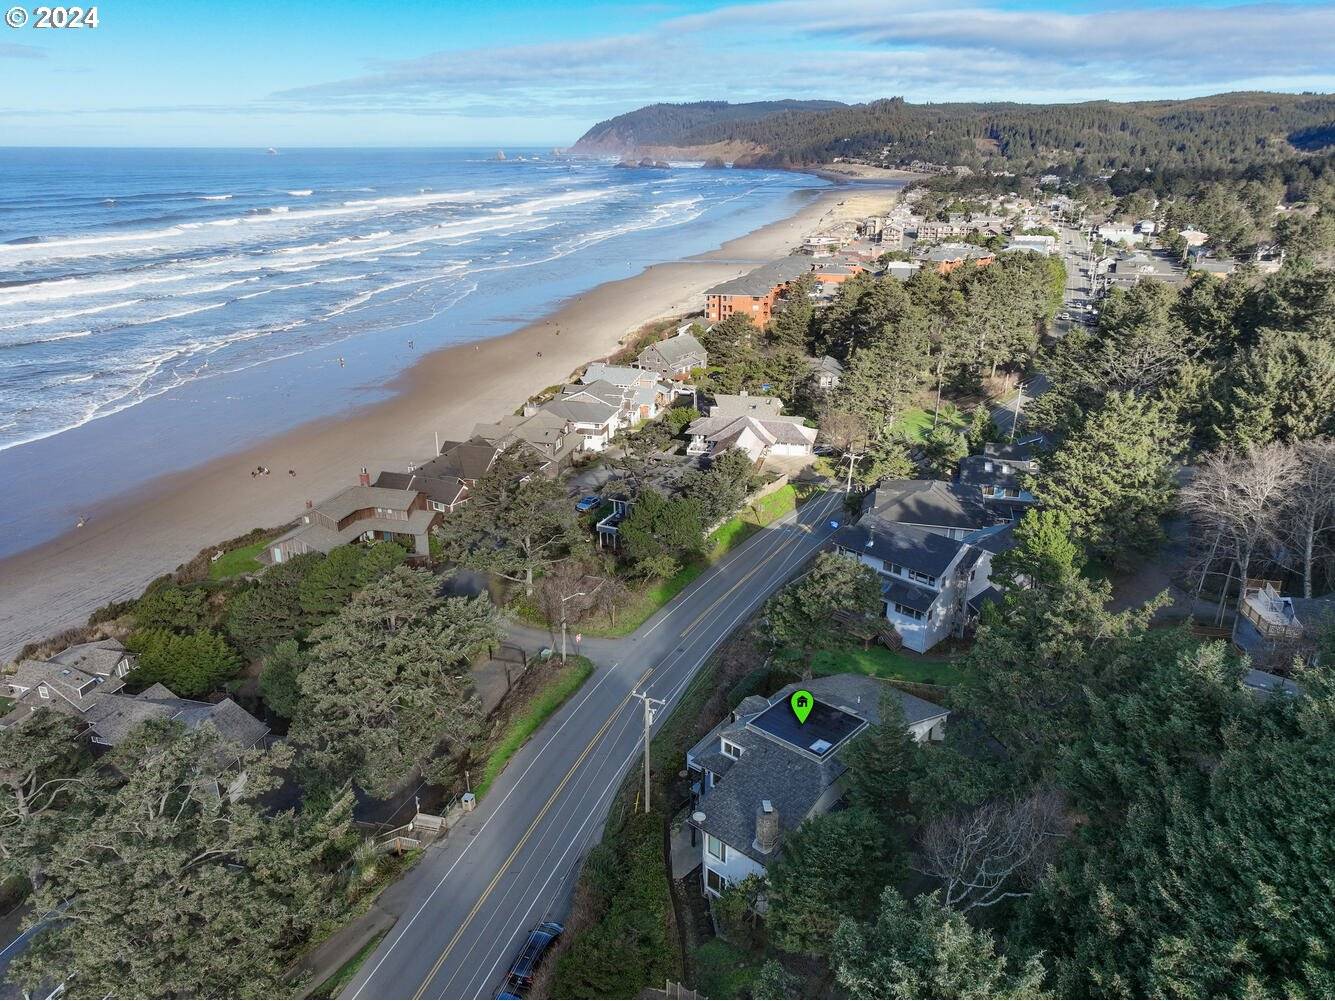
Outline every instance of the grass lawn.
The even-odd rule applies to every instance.
[[[965,675],[957,659],[930,660],[923,657],[874,645],[868,649],[852,648],[819,651],[812,657],[812,669],[817,676],[851,672],[862,673],[878,678],[944,686],[951,686],[961,682]]]
[[[337,998],[355,975],[365,961],[388,932],[387,929],[378,933],[353,956],[329,977],[306,996],[313,999],[328,999]]]
[[[213,580],[221,580],[242,574],[261,571],[264,567],[255,559],[268,545],[268,541],[261,541],[250,545],[229,551],[210,565],[209,577]]]
[[[585,657],[572,657],[558,675],[540,692],[536,695],[520,715],[513,720],[497,745],[488,756],[481,780],[474,791],[479,798],[483,796],[511,758],[544,721],[559,709],[569,697],[577,691],[592,673],[594,664]]]
[[[894,425],[894,430],[902,434],[914,443],[922,443],[933,425],[933,409],[914,408],[905,412]],[[958,431],[963,431],[968,424],[964,416],[954,405],[943,401],[940,416],[941,423]]]

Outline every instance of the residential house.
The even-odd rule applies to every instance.
[[[989,588],[992,556],[1014,544],[1010,532],[997,527],[980,530],[965,541],[921,527],[892,523],[874,515],[864,515],[857,523],[840,527],[831,538],[832,547],[874,569],[882,581],[882,612],[901,637],[906,648],[922,654],[950,636],[962,636],[974,617],[968,602]]]
[[[983,454],[964,457],[958,464],[957,482],[960,486],[978,490],[985,505],[995,513],[1009,520],[1018,520],[1028,508],[1037,503],[1037,499],[1026,487],[1026,478],[1040,471],[1034,443],[986,443]]]
[[[477,482],[492,466],[502,450],[481,438],[473,438],[465,442],[444,442],[438,455],[423,463],[410,465],[407,472],[382,471],[372,486],[409,491],[420,491],[426,495],[429,509],[440,514],[450,513],[466,501]]]
[[[308,501],[298,526],[270,543],[262,558],[271,563],[282,563],[297,555],[314,552],[328,553],[338,546],[359,542],[390,541],[404,545],[413,557],[429,556],[429,532],[441,517],[424,490],[372,485],[368,471],[364,467],[359,477],[359,484],[317,504]]]
[[[742,448],[757,462],[768,456],[794,456],[813,455],[817,429],[807,427],[800,417],[782,415],[782,400],[776,397],[756,397],[744,393],[738,396],[717,396],[708,416],[697,419],[687,429],[690,441],[687,447],[687,455],[709,455],[720,454],[732,448]]]
[[[979,491],[966,486],[941,480],[884,479],[863,499],[861,517],[874,517],[889,523],[921,528],[953,539],[962,540],[996,523],[996,519],[983,503]]]
[[[812,378],[817,388],[823,391],[830,391],[838,386],[844,372],[844,367],[836,358],[826,355],[812,363]]]
[[[2,682],[16,702],[15,708],[0,721],[0,729],[22,725],[39,707],[77,718],[86,724],[84,733],[96,746],[113,747],[125,739],[136,727],[150,719],[180,720],[189,730],[212,724],[225,740],[240,747],[254,747],[264,739],[269,729],[228,698],[216,704],[178,698],[166,687],[157,683],[138,695],[124,695],[125,677],[136,667],[136,658],[115,640],[102,640],[71,647],[44,661],[25,660]]]
[[[956,244],[943,244],[919,255],[917,259],[925,266],[932,267],[940,274],[948,274],[969,262],[978,267],[988,266],[995,261],[995,253],[973,244]]]
[[[622,390],[628,390],[627,407],[638,412],[628,426],[635,426],[641,421],[655,419],[664,408],[670,405],[673,395],[672,388],[662,383],[655,373],[639,368],[595,362],[589,366],[580,380],[581,384],[592,386],[603,382]]]
[[[1152,279],[1172,285],[1182,285],[1186,279],[1185,272],[1178,263],[1165,254],[1142,252],[1127,254],[1112,262],[1109,268],[1110,279],[1113,284],[1124,288],[1133,286],[1146,279]]]
[[[0,682],[17,705],[0,723],[0,727],[16,725],[39,707],[46,706],[58,711],[81,715],[89,710],[101,695],[120,691],[124,686],[124,679],[137,665],[137,658],[116,640],[108,639],[73,646],[45,660],[24,659],[17,664],[13,673],[4,677]]]
[[[1144,235],[1131,226],[1111,223],[1106,223],[1098,227],[1097,232],[1098,237],[1107,243],[1114,244],[1125,244],[1131,247],[1142,242]]]
[[[581,437],[578,448],[585,451],[603,451],[622,424],[621,392],[611,387],[615,394],[615,403],[599,397],[595,391],[586,387],[574,394],[560,397],[541,406],[539,413],[565,421],[569,432]]]
[[[702,892],[713,897],[750,875],[763,876],[781,851],[784,838],[808,818],[830,812],[844,796],[846,766],[843,759],[847,747],[867,727],[879,723],[881,696],[890,695],[899,701],[908,730],[918,742],[943,739],[949,710],[863,675],[841,674],[788,685],[771,697],[749,696],[686,754],[695,794],[690,824],[703,836],[700,847]],[[801,687],[815,698],[805,722],[797,722],[789,698]]]
[[[897,279],[902,281],[912,277],[914,273],[922,267],[921,263],[917,261],[888,261],[884,267],[884,274],[889,277]]]
[[[1279,582],[1257,579],[1247,579],[1241,592],[1232,633],[1233,643],[1256,663],[1263,665],[1271,661],[1281,661],[1286,666],[1296,656],[1311,656],[1315,639],[1327,627],[1335,624],[1335,593],[1322,597],[1308,598],[1284,596]]]
[[[584,435],[576,433],[569,419],[544,409],[539,409],[535,412],[508,415],[493,423],[481,423],[474,427],[474,438],[482,440],[501,451],[517,445],[535,459],[543,475],[553,477],[570,464],[584,440]]]
[[[776,302],[789,285],[799,277],[811,271],[813,261],[808,257],[794,255],[771,262],[746,274],[715,286],[706,291],[706,319],[713,324],[740,313],[749,316],[756,328],[764,329],[770,322]]]
[[[1202,247],[1192,247],[1187,250],[1186,264],[1190,270],[1213,275],[1220,278],[1226,278],[1235,272],[1239,266],[1236,260],[1227,256],[1219,257]]]
[[[658,373],[666,381],[684,381],[693,369],[706,367],[708,362],[707,352],[692,333],[686,332],[648,345],[638,355],[636,364],[643,369]]]
[[[1179,231],[1179,235],[1182,239],[1188,248],[1200,247],[1205,244],[1209,237],[1209,233],[1191,227]]]

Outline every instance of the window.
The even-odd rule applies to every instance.
[[[727,886],[727,881],[722,875],[707,867],[705,869],[705,883],[707,891],[717,894],[722,894]]]
[[[901,615],[908,617],[917,621],[923,620],[925,616],[923,612],[909,607],[900,603],[896,602],[894,606],[896,612]]]
[[[914,570],[909,570],[908,577],[913,581],[926,584],[934,587],[936,583],[936,577]]]
[[[46,685],[40,685],[37,690],[41,699],[50,699],[49,690]]]
[[[441,502],[432,500],[431,505],[432,509],[438,512],[447,512],[447,506]]]
[[[730,758],[736,760],[742,753],[743,749],[739,746],[730,742],[726,739],[722,739],[721,744],[721,753]]]
[[[726,862],[727,856],[727,846],[716,837],[710,834],[706,834],[705,847],[708,855],[722,862]]]

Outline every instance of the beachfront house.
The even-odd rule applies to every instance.
[[[770,456],[808,456],[813,454],[817,431],[806,426],[802,418],[782,415],[782,400],[776,397],[760,397],[743,393],[736,396],[717,395],[708,416],[697,419],[688,426],[687,455],[719,455],[733,448],[742,448],[756,462]]]
[[[569,465],[583,442],[583,435],[575,433],[570,421],[554,413],[539,409],[531,414],[508,415],[493,423],[480,423],[474,429],[474,438],[483,440],[502,452],[516,444],[524,449],[538,464],[540,473],[553,478]]]
[[[606,384],[626,392],[619,394],[623,401],[623,407],[631,417],[626,426],[634,427],[642,421],[655,419],[664,408],[669,406],[674,395],[672,388],[661,381],[656,373],[640,368],[596,362],[588,366],[579,383],[590,387]],[[567,387],[568,394],[573,387]]]
[[[737,314],[747,315],[758,329],[763,329],[770,323],[775,303],[791,283],[803,274],[810,273],[812,268],[812,258],[795,255],[771,262],[746,274],[715,286],[706,291],[706,320],[711,323],[717,323]]]
[[[244,748],[256,746],[268,735],[268,727],[245,712],[228,697],[215,704],[179,698],[162,684],[154,684],[138,695],[124,695],[125,677],[136,667],[136,658],[117,641],[108,639],[73,646],[43,661],[25,659],[2,682],[16,706],[0,721],[0,729],[20,726],[41,709],[75,717],[87,725],[82,733],[95,745],[112,748],[124,740],[139,725],[151,719],[177,720],[191,730],[211,724],[226,741]]]
[[[338,546],[359,542],[392,541],[404,546],[412,557],[425,558],[429,555],[429,532],[440,520],[441,512],[433,507],[428,494],[421,488],[407,489],[385,486],[372,486],[368,470],[363,468],[359,477],[359,484],[316,504],[309,500],[297,526],[269,544],[262,559],[274,564],[285,562],[297,555],[313,552],[328,553]]]
[[[575,395],[561,397],[542,405],[539,412],[566,422],[567,432],[579,437],[578,448],[584,451],[602,452],[622,425],[622,410],[618,393],[616,402],[604,401],[586,390]]]
[[[791,684],[768,698],[755,695],[746,698],[687,753],[687,766],[694,783],[690,824],[700,836],[701,890],[706,896],[719,896],[727,887],[751,875],[763,876],[781,851],[783,839],[809,817],[825,814],[836,807],[845,793],[843,754],[851,742],[868,727],[880,722],[880,699],[886,694],[899,701],[909,733],[919,742],[942,740],[949,710],[864,675],[842,674]],[[789,699],[799,687],[810,692],[815,701],[805,723],[798,724]]]
[[[687,332],[650,344],[639,353],[636,363],[638,367],[658,374],[665,382],[685,381],[693,369],[706,367],[708,362],[707,352],[692,333]]]

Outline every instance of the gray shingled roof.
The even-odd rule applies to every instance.
[[[975,530],[988,524],[989,519],[977,496],[977,492],[945,481],[905,479],[885,479],[869,494],[863,504],[864,511],[873,513],[888,522]]]
[[[736,850],[763,862],[773,857],[754,845],[756,811],[763,800],[769,800],[778,812],[780,828],[785,833],[796,828],[846,768],[839,756],[843,744],[819,761],[749,723],[771,705],[786,702],[799,687],[810,691],[818,701],[842,710],[871,723],[879,722],[880,696],[889,693],[899,699],[908,726],[946,717],[949,710],[863,675],[842,674],[791,684],[767,700],[755,695],[743,701],[730,718],[717,726],[690,751],[691,762],[721,774],[711,766],[722,736],[743,749],[736,762],[718,754],[728,762],[726,773],[701,797],[697,808],[706,815],[701,827]]]
[[[926,529],[889,522],[875,515],[866,515],[858,523],[841,527],[831,538],[834,543],[859,554],[873,557],[938,577],[944,574],[966,543]]]
[[[929,611],[939,596],[939,592],[904,581],[891,578],[882,578],[882,594],[885,599],[925,613]]]
[[[737,278],[722,283],[707,290],[705,295],[742,295],[759,297],[767,295],[776,287],[792,281],[812,269],[812,258],[794,255],[771,262]]]
[[[689,333],[683,333],[651,344],[641,351],[638,360],[648,368],[654,368],[658,360],[674,368],[693,355],[704,357],[708,354],[697,339]]]
[[[419,491],[426,494],[429,499],[445,505],[452,505],[462,499],[468,487],[456,476],[443,477],[428,475],[425,466],[411,472],[381,472],[375,482],[375,486],[402,490]]]
[[[152,719],[178,720],[192,730],[211,723],[225,741],[244,747],[254,746],[269,732],[267,726],[248,714],[229,698],[214,704],[178,698],[163,685],[155,685],[138,696],[110,695],[100,699],[96,707],[86,716],[92,731],[100,742],[113,746],[123,741],[135,728]]]

